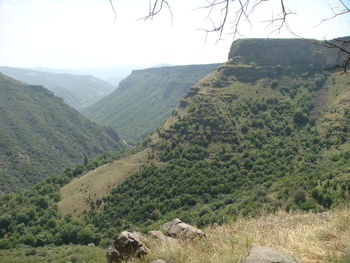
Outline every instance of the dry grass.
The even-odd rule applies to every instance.
[[[146,163],[148,159],[148,149],[109,164],[107,164],[89,172],[82,176],[73,180],[68,184],[61,188],[60,192],[61,196],[61,200],[58,204],[59,211],[63,214],[71,214],[75,216],[79,216],[86,210],[87,212],[90,208],[89,202],[108,196],[113,188],[124,181],[125,178],[140,168],[140,166]]]
[[[343,210],[329,213],[315,214],[291,214],[281,213],[256,219],[241,219],[234,223],[221,226],[214,226],[204,229],[207,235],[205,239],[190,242],[186,240],[177,246],[161,243],[148,239],[148,245],[152,251],[150,255],[140,260],[133,260],[132,262],[139,263],[150,262],[156,259],[162,259],[170,262],[183,263],[228,263],[239,262],[239,260],[247,255],[252,243],[256,243],[260,245],[275,248],[290,253],[299,258],[305,263],[328,262],[350,262],[349,258],[346,259],[346,252],[350,245],[350,210]]]

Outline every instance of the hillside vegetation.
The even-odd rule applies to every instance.
[[[206,234],[206,238],[201,240],[180,242],[176,245],[169,243],[162,243],[145,235],[145,241],[152,253],[141,259],[135,259],[127,262],[140,263],[147,263],[157,259],[162,259],[170,262],[185,263],[235,263],[247,256],[252,243],[275,248],[294,255],[301,259],[304,263],[324,262],[333,263],[347,263],[350,259],[349,237],[350,233],[350,211],[345,209],[327,213],[318,214],[302,213],[291,213],[279,212],[273,215],[263,216],[257,219],[246,219],[240,218],[236,222],[225,224],[221,226],[214,225],[202,229]],[[105,263],[105,249],[96,247],[76,245],[34,248],[27,246],[10,250],[0,250],[0,261],[17,263],[24,262],[42,263],[47,262],[61,263],[68,262],[82,263],[86,262],[97,263]]]
[[[179,248],[161,247],[149,241],[153,251],[142,263],[158,258],[182,262],[236,262],[245,255],[252,242],[285,250],[307,262],[346,262],[346,245],[349,239],[349,213],[347,208],[350,198],[350,82],[347,75],[336,72],[318,72],[316,67],[307,60],[295,68],[276,64],[277,58],[260,64],[250,61],[238,52],[225,63],[190,89],[165,124],[135,148],[118,155],[105,155],[95,160],[89,160],[83,165],[65,171],[64,175],[49,177],[29,190],[1,197],[0,216],[1,237],[0,248],[11,248],[21,243],[37,247],[45,244],[86,244],[93,242],[105,247],[120,230],[135,230],[145,232],[156,229],[163,223],[175,217],[205,229],[208,234],[207,239],[192,243],[183,243]],[[63,201],[79,195],[78,205],[69,210]],[[256,62],[264,59],[265,50],[256,50]],[[259,45],[266,48],[279,49],[268,39],[269,45]],[[315,215],[301,215],[307,212],[319,213]],[[276,216],[259,217],[278,213]],[[239,45],[245,45],[245,41],[240,41]],[[132,171],[124,167],[135,167]],[[308,70],[300,72],[301,68]]]
[[[123,183],[113,190],[111,196],[94,202],[103,206],[103,211],[92,212],[90,221],[98,227],[107,231],[114,226],[118,232],[130,224],[144,230],[155,227],[166,220],[177,217],[187,222],[201,226],[214,223],[222,223],[240,216],[259,216],[262,211],[274,212],[279,209],[322,211],[335,207],[349,200],[350,177],[349,173],[350,153],[349,137],[350,129],[350,92],[348,76],[342,74],[325,72],[320,75],[312,65],[301,66],[310,70],[301,74],[294,67],[284,68],[277,64],[261,66],[254,63],[247,63],[244,58],[236,56],[193,87],[169,120],[151,137],[143,143],[153,151],[148,165],[143,166],[139,171],[126,179]],[[152,160],[159,160],[166,165],[152,164]]]
[[[68,106],[61,99],[54,96],[52,92],[40,86],[26,85],[4,75],[0,74],[0,186],[0,191],[10,191],[36,182],[49,174],[62,173],[65,168],[97,154],[109,151],[119,150],[125,147],[114,130],[110,128],[101,127],[90,121]]]
[[[93,104],[113,91],[115,87],[108,83],[92,76],[84,76],[60,73],[46,72],[34,70],[6,67],[0,67],[0,72],[28,84],[44,86],[46,88],[50,90],[57,96],[63,98],[64,102],[74,108],[80,110],[88,106]]]
[[[199,65],[177,66],[153,68],[142,70],[134,70],[131,75],[119,83],[119,88],[109,95],[91,106],[83,110],[83,114],[100,124],[107,125],[117,129],[119,135],[130,144],[134,144],[138,142],[157,128],[170,116],[172,111],[178,106],[180,101],[187,93],[190,88],[199,80],[214,70],[220,64],[211,64],[207,65]]]

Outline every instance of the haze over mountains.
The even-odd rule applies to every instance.
[[[63,98],[64,102],[76,109],[80,110],[96,102],[113,91],[116,87],[102,80],[90,75],[84,75],[86,76],[63,73],[57,73],[25,69],[6,67],[0,67],[0,72],[26,83],[34,85],[40,85],[54,92],[56,96]]]

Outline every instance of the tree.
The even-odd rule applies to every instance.
[[[204,8],[209,10],[208,18],[212,21],[212,28],[204,29],[206,33],[211,33],[215,32],[219,33],[219,40],[222,36],[224,31],[228,24],[232,26],[233,40],[242,35],[240,33],[243,21],[248,21],[250,24],[250,18],[254,15],[254,11],[263,8],[263,4],[272,0],[207,0],[207,5],[198,8]],[[347,38],[341,38],[330,41],[326,40],[322,41],[314,41],[315,44],[322,46],[330,50],[335,50],[337,58],[335,64],[329,67],[325,68],[325,70],[331,70],[342,69],[344,73],[346,73],[350,62],[350,38],[346,37]],[[288,27],[288,16],[295,14],[292,10],[289,10],[286,4],[288,0],[279,0],[279,10],[277,10],[277,15],[266,21],[272,30],[270,34],[281,31],[284,27],[298,38],[300,37]],[[144,18],[144,20],[151,20],[164,9],[167,9],[172,16],[171,0],[150,0],[148,13]],[[335,18],[339,16],[345,15],[350,13],[350,5],[343,0],[338,0],[339,4],[342,7],[338,10],[332,10],[334,16],[323,19],[321,23]],[[213,21],[211,15],[216,11],[220,11],[222,15],[219,21]],[[112,8],[115,14],[113,0],[109,0]]]

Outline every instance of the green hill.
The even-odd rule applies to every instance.
[[[92,76],[84,76],[61,73],[44,72],[35,70],[6,67],[0,67],[0,72],[28,84],[44,86],[46,88],[54,92],[56,96],[63,98],[64,102],[76,109],[80,110],[96,102],[113,91],[115,87],[108,83]]]
[[[214,70],[220,64],[210,64],[208,65],[199,65],[177,66],[154,68],[143,70],[136,70],[128,77],[119,84],[119,88],[109,95],[91,106],[83,110],[83,114],[98,123],[116,128],[120,136],[129,143],[133,144],[141,140],[157,128],[170,116],[172,111],[177,107],[180,101],[187,93],[190,88],[199,80]]]
[[[350,91],[348,77],[344,74],[324,72],[318,74],[316,66],[310,67],[310,61],[293,64],[286,68],[276,63],[261,65],[256,63],[246,63],[247,59],[239,53],[240,57],[230,57],[230,61],[220,67],[190,90],[170,119],[152,136],[145,141],[144,146],[150,151],[148,163],[113,190],[111,196],[92,202],[92,222],[100,229],[108,231],[112,226],[119,230],[131,225],[146,229],[153,228],[166,220],[177,217],[200,226],[215,223],[222,223],[240,216],[255,216],[280,209],[322,211],[346,203],[349,197],[350,177],[349,171],[350,155]],[[280,49],[279,41],[266,40],[270,45],[265,45],[269,50]],[[289,47],[285,41],[284,49],[295,48],[295,40],[291,41]],[[265,50],[258,47],[255,52],[264,56]],[[291,53],[289,58],[293,60],[296,56]],[[280,53],[275,51],[277,61]],[[255,61],[259,61],[260,57],[256,55]],[[240,44],[244,45],[245,41],[241,39]],[[104,208],[100,212],[98,205]],[[308,70],[300,72],[303,68]]]
[[[90,121],[68,106],[59,98],[54,96],[52,92],[40,86],[25,85],[0,73],[0,173],[1,191],[13,190],[36,182],[40,179],[50,174],[63,172],[66,167],[90,157],[102,152],[123,149],[124,145],[120,140],[117,134],[110,128],[101,127]]]
[[[67,170],[64,175],[48,177],[30,190],[1,197],[0,207],[1,247],[8,248],[20,244],[39,246],[50,243],[61,244],[94,242],[104,245],[121,230],[153,230],[169,219],[180,218],[184,221],[202,227],[206,225],[223,224],[244,217],[257,217],[282,210],[293,212],[297,210],[319,212],[349,205],[350,189],[350,82],[347,75],[336,72],[317,72],[315,67],[305,67],[310,61],[288,67],[268,63],[264,65],[248,62],[247,58],[238,54],[192,87],[163,126],[128,153],[115,157],[104,156],[72,170]],[[344,234],[315,231],[304,240],[328,241]],[[241,246],[266,235],[257,232],[258,228],[249,227],[251,236],[242,235]],[[238,229],[229,231],[227,242],[229,249],[225,253],[232,251],[232,246],[238,244],[238,240],[233,239]],[[268,40],[267,48],[278,49],[278,44]],[[340,232],[347,231],[348,219],[344,219]],[[276,220],[262,219],[269,223],[264,229],[270,230],[269,224],[275,224]],[[294,229],[295,224],[291,221],[284,229]],[[203,244],[202,252],[213,246]],[[306,233],[302,227],[294,233]],[[318,248],[322,251],[322,245],[311,245]],[[66,200],[73,200],[69,208]],[[264,55],[264,49],[255,51]],[[191,262],[190,257],[183,262]],[[299,71],[302,67],[308,71]]]

